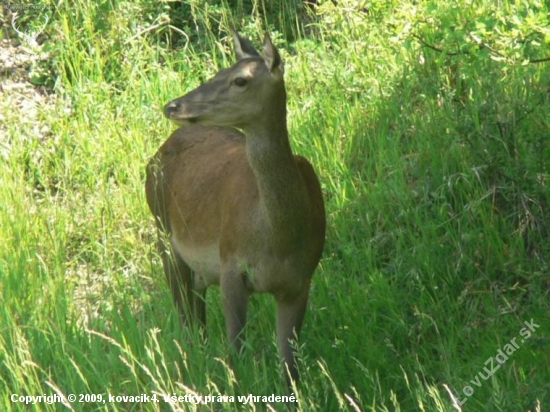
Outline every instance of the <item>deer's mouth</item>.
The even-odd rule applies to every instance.
[[[181,126],[198,123],[197,122],[199,121],[199,117],[179,117],[175,116],[177,117],[170,117],[169,119],[174,123]]]

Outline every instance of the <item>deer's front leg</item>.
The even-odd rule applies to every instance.
[[[235,268],[232,268],[222,273],[220,283],[227,335],[230,342],[235,348],[237,353],[240,353],[244,339],[244,328],[246,324],[247,312],[247,307],[249,295],[245,282],[245,274]]]
[[[284,299],[277,300],[277,332],[279,351],[285,363],[287,382],[290,389],[292,381],[297,382],[299,378],[296,362],[291,343],[292,340],[298,339],[306,310],[309,295],[310,281],[308,280],[304,285],[299,295],[290,300]]]

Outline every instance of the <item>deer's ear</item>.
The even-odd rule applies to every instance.
[[[263,49],[263,56],[265,63],[272,74],[276,69],[277,69],[283,72],[283,63],[279,53],[276,47],[274,46],[268,33],[266,32],[264,40]]]
[[[235,53],[238,60],[251,57],[258,57],[259,53],[255,49],[250,41],[240,36],[237,31],[232,28],[230,30],[234,41]]]

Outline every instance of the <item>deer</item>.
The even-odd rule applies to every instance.
[[[250,42],[231,29],[237,61],[232,67],[220,71],[210,80],[164,106],[164,116],[179,126],[148,163],[145,188],[147,203],[155,219],[159,234],[158,243],[166,278],[182,325],[197,324],[203,329],[206,323],[205,299],[207,287],[219,284],[227,336],[233,353],[240,353],[243,346],[249,296],[254,293],[269,293],[275,298],[277,315],[277,345],[285,367],[287,384],[298,383],[299,376],[293,346],[299,337],[306,310],[312,276],[319,263],[324,248],[326,224],[324,201],[319,181],[312,165],[303,157],[293,154],[289,140],[287,121],[287,100],[282,59],[267,32],[264,39],[262,56]]]

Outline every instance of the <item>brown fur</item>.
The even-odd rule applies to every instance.
[[[221,285],[228,336],[237,349],[241,349],[248,297],[253,292],[272,294],[276,298],[278,315],[277,327],[279,348],[290,373],[289,378],[297,381],[298,375],[290,341],[298,337],[306,308],[311,278],[321,256],[325,237],[325,213],[322,195],[317,176],[308,161],[302,157],[292,155],[286,127],[286,98],[280,56],[267,35],[264,45],[264,58],[260,57],[247,41],[234,34],[239,61],[236,65],[219,73],[215,78],[183,97],[168,104],[164,110],[167,116],[182,126],[162,146],[147,167],[146,196],[160,231],[159,243],[166,275],[183,323],[191,316],[205,322],[204,296],[207,287],[213,284]],[[237,85],[237,76],[246,79],[245,85]],[[244,133],[239,132],[232,127],[239,127]]]

